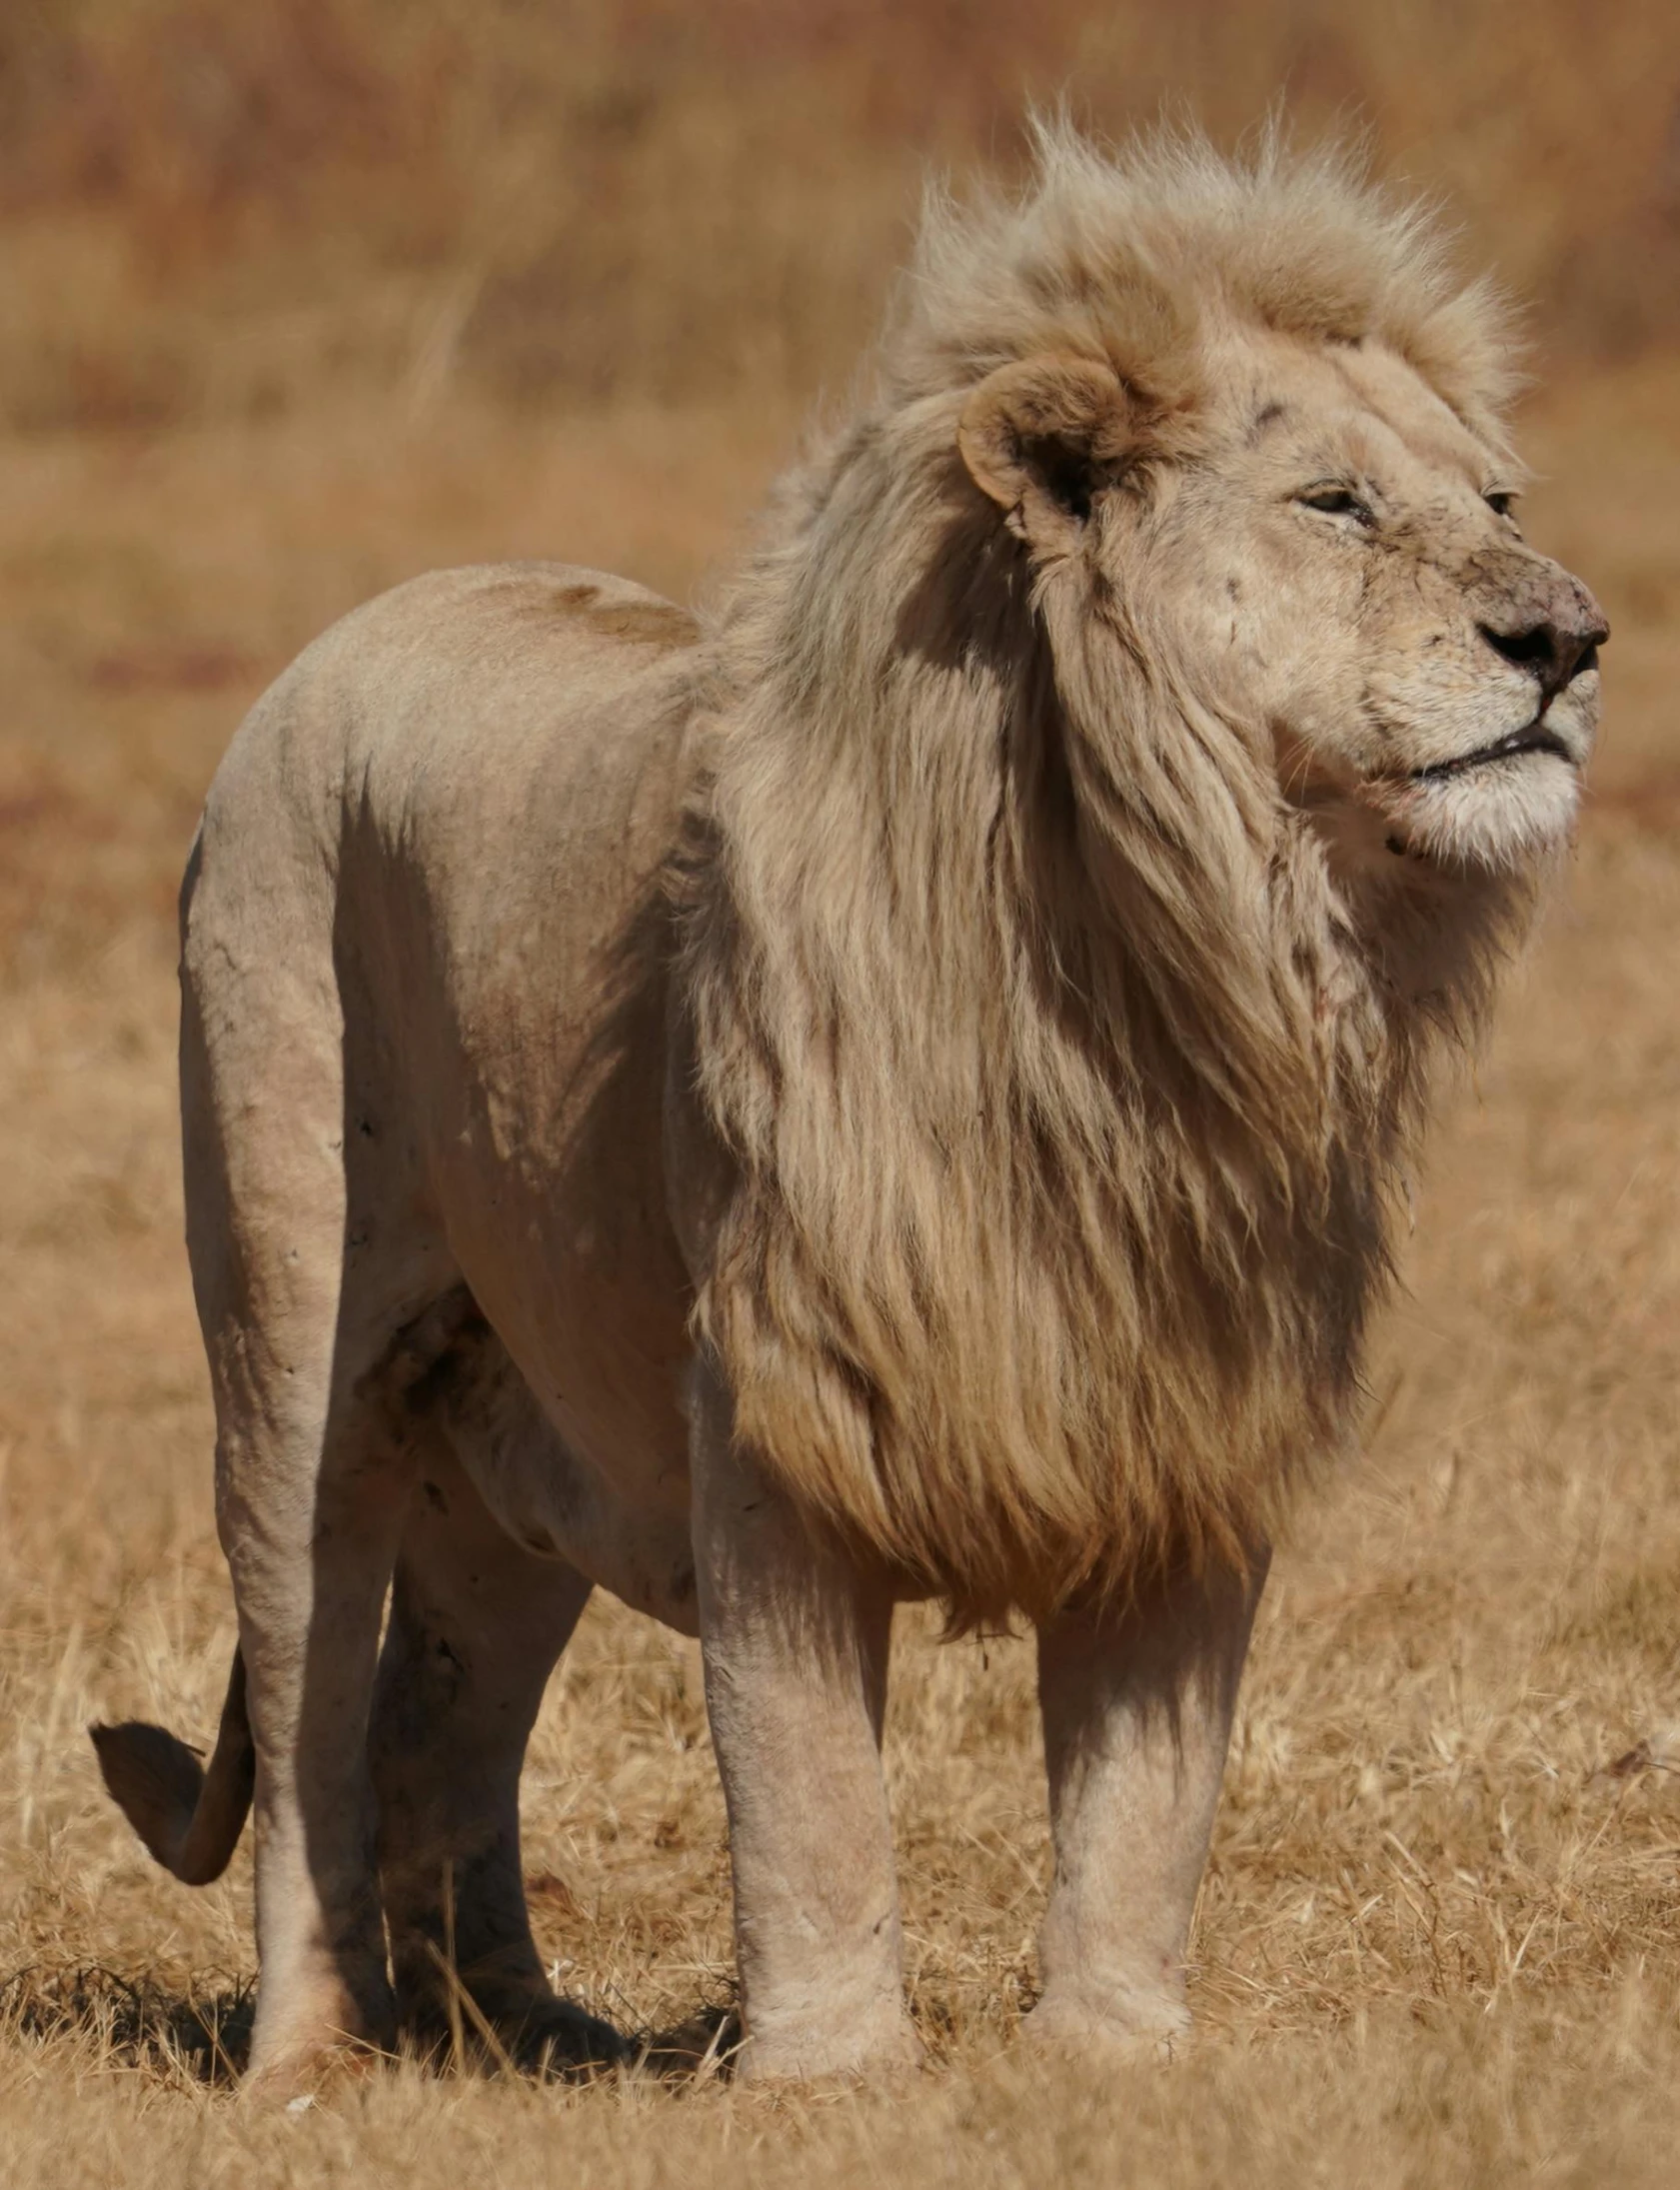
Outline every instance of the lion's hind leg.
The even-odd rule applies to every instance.
[[[494,1519],[437,1423],[422,1432],[421,1465],[401,1543],[370,1731],[370,1750],[379,1810],[379,1862],[400,2021],[408,2031],[435,2042],[453,2024],[522,2063],[582,2071],[625,2060],[632,2050],[611,2027],[559,1998],[550,1989],[531,1933],[521,1865],[519,1786],[527,1743],[548,1679],[590,1595],[591,1584],[564,1560],[533,1555]]]
[[[216,1410],[216,1523],[234,1580],[245,1718],[252,1752],[259,1985],[250,2064],[253,2084],[275,2094],[300,2086],[347,2048],[390,2046],[395,2026],[374,1854],[375,1809],[367,1758],[368,1713],[411,1465],[387,1391],[410,1330],[454,1274],[401,1171],[403,1137],[376,1129],[391,1112],[377,1061],[350,1055],[353,1031],[377,1027],[370,1007],[347,1011],[307,862],[300,879],[293,845],[241,810],[239,774],[225,800],[214,791],[183,896],[182,1090],[188,1243]],[[179,1756],[154,1742],[139,1760],[131,1740],[119,1744],[119,1794],[141,1795],[143,1819],[169,1835],[191,1791]],[[210,1772],[215,1825],[232,1825],[239,1743]]]
[[[271,1269],[252,1284],[253,1304],[208,1319],[218,1423],[218,1523],[234,1579],[254,1770],[259,1987],[251,2056],[251,2079],[266,2091],[290,2092],[347,2047],[390,2048],[395,2029],[374,1858],[375,1810],[366,1757],[366,1733],[384,1601],[395,1557],[408,1461],[365,1379],[378,1376],[381,1354],[374,1330],[328,1310],[325,1284],[304,1315],[272,1315]]]

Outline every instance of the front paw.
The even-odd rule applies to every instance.
[[[1115,1992],[1096,2001],[1085,1995],[1050,1991],[1025,2015],[1020,2026],[1020,2040],[1032,2049],[1061,2056],[1082,2054],[1116,2066],[1163,2066],[1184,2055],[1193,2030],[1188,2010],[1180,1999]]]
[[[799,2027],[774,2024],[750,2028],[733,2064],[736,2080],[757,2084],[878,2080],[920,2067],[925,2051],[907,2015],[902,2013],[858,2026],[823,2024]]]

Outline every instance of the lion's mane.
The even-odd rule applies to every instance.
[[[1047,351],[1106,362],[1150,415],[1157,452],[1192,446],[1206,395],[1208,325],[1235,320],[1328,340],[1382,339],[1489,441],[1500,441],[1512,346],[1497,298],[1451,280],[1432,230],[1330,155],[1293,156],[1270,141],[1244,165],[1162,137],[1109,160],[1063,129],[1043,129],[1024,196],[931,206],[867,395],[782,487],[764,543],[723,608],[678,892],[696,1091],[732,1171],[696,1317],[734,1392],[738,1427],[804,1499],[943,1595],[959,1622],[1129,1586],[1162,1559],[1239,1558],[1277,1527],[1293,1480],[1349,1430],[1362,1332],[1388,1270],[1389,1203],[1419,1120],[1428,1056],[1475,1025],[1499,948],[1525,908],[1519,882],[1467,892],[1446,936],[1398,937],[1336,891],[1317,840],[1283,804],[1254,732],[1211,711],[1193,669],[1120,591],[1093,601],[1063,566],[1034,567],[959,466],[956,425],[968,392],[994,368]],[[1415,943],[1428,979],[1397,963]]]

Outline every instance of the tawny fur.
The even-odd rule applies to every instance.
[[[1389,1206],[1420,1118],[1430,1058],[1478,1023],[1493,962],[1528,910],[1526,876],[1466,887],[1449,930],[1338,889],[1316,834],[1281,792],[1267,726],[1217,711],[1169,619],[1149,617],[1147,588],[1091,587],[1070,563],[1040,568],[976,497],[956,453],[963,401],[988,372],[1042,354],[1096,361],[1116,374],[1149,427],[1126,484],[1146,509],[1166,462],[1192,449],[1219,394],[1210,338],[1242,325],[1396,350],[1494,447],[1511,383],[1506,315],[1492,291],[1450,281],[1434,233],[1326,157],[1231,168],[1196,146],[1163,140],[1110,163],[1070,136],[1046,133],[1031,193],[962,212],[935,201],[868,399],[785,487],[765,546],[728,601],[684,871],[684,969],[706,1108],[742,1175],[698,1309],[737,1396],[738,1422],[800,1495],[949,1596],[959,1618],[1051,1604],[1089,1585],[1126,1589],[1141,1567],[1268,1538],[1301,1466],[1337,1449],[1351,1420],[1361,1335],[1388,1269]],[[1392,959],[1419,950],[1433,961],[1422,985]]]

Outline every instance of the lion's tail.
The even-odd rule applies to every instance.
[[[104,1782],[152,1855],[180,1880],[196,1886],[218,1879],[231,1859],[251,1806],[255,1774],[255,1750],[247,1711],[244,1659],[236,1646],[214,1751],[206,1772],[196,1751],[163,1728],[143,1721],[89,1727]]]

